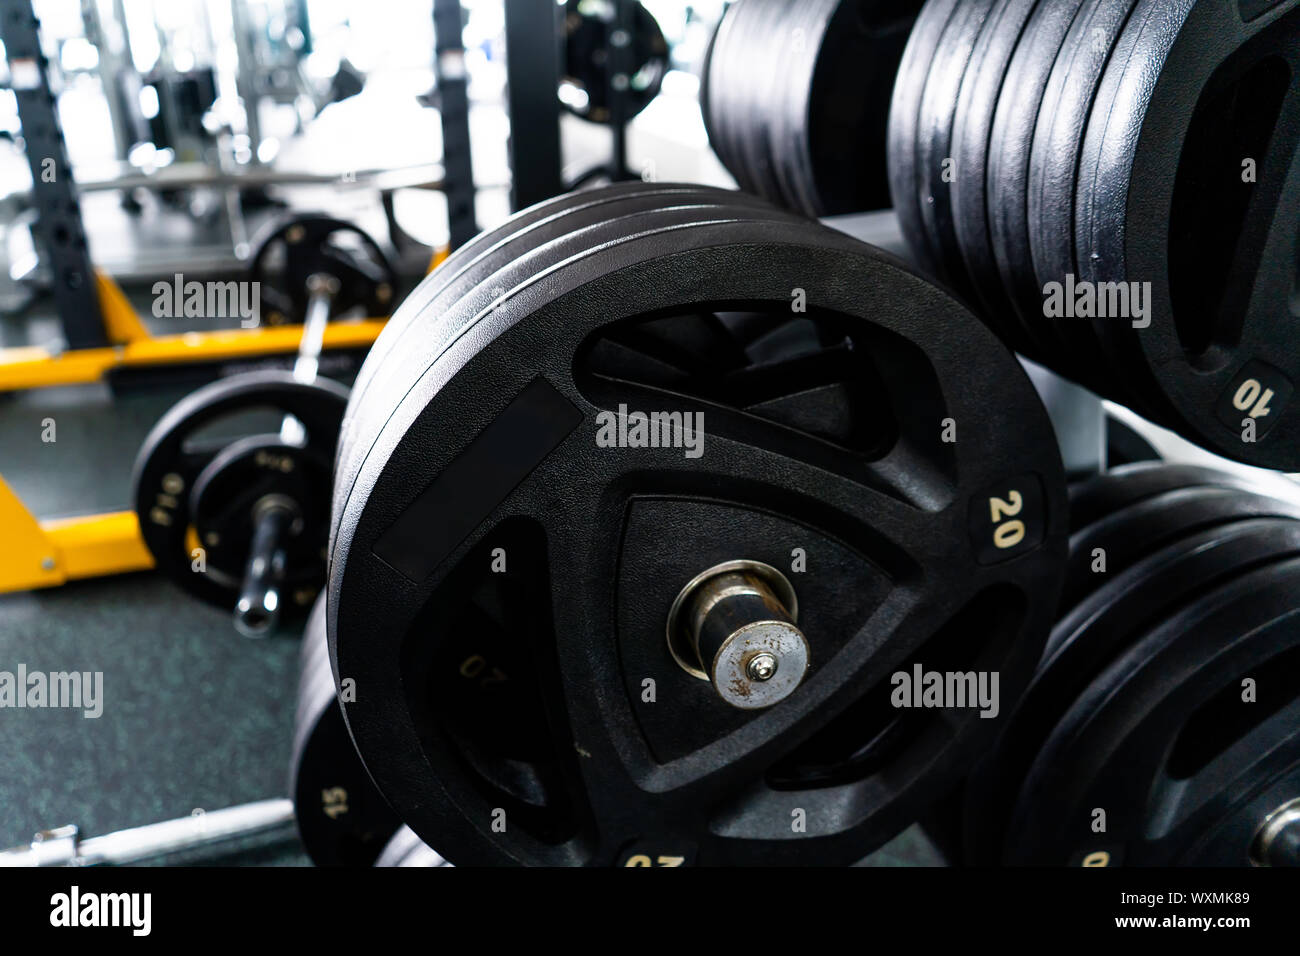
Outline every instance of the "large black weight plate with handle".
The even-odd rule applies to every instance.
[[[889,256],[817,225],[701,189],[698,201],[659,211],[640,209],[587,228],[585,245],[532,250],[522,237],[480,288],[426,310],[463,271],[458,252],[418,289],[393,322],[419,338],[421,355],[388,348],[349,412],[349,444],[338,466],[331,548],[330,643],[338,678],[356,681],[345,715],[368,771],[415,833],[454,863],[594,864],[854,862],[894,834],[950,785],[995,724],[973,709],[903,710],[891,705],[891,675],[903,669],[998,671],[1003,706],[1013,700],[1040,652],[1059,583],[1066,529],[1063,473],[1046,415],[1013,356],[951,298]],[[676,663],[664,635],[673,599],[700,572],[729,560],[756,561],[789,575],[812,656],[805,680],[770,710],[738,710]],[[704,416],[695,435],[640,448],[635,411]]]

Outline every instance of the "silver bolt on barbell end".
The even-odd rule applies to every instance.
[[[81,840],[78,828],[70,825],[37,833],[29,846],[21,846],[0,852],[0,867],[31,867],[121,865],[155,858],[290,826],[294,820],[293,802],[285,798],[277,798],[206,812],[197,812],[186,817],[142,826]]]
[[[1300,797],[1280,806],[1268,815],[1253,839],[1250,855],[1251,862],[1256,866],[1269,867],[1300,867]]]
[[[810,656],[808,641],[796,624],[798,609],[794,589],[784,575],[769,565],[752,561],[732,561],[712,567],[689,582],[678,595],[670,611],[667,630],[668,646],[676,662],[695,677],[709,681],[719,697],[730,705],[747,710],[765,709],[788,697],[799,686],[807,672]]]

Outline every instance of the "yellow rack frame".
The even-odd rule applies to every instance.
[[[105,274],[96,273],[97,291],[111,346],[55,352],[41,348],[0,348],[0,392],[99,382],[112,370],[296,354],[302,334],[302,325],[151,336],[116,282]],[[151,569],[155,564],[143,541],[135,512],[127,511],[45,520],[37,519],[0,476],[0,527],[6,540],[0,550],[0,593],[55,587],[70,581]],[[354,322],[329,323],[324,331],[323,350],[370,348],[387,319],[365,319]],[[430,272],[447,257],[447,249],[437,249],[429,266]]]

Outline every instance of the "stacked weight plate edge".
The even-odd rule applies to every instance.
[[[1300,72],[1300,4],[1290,0],[1257,8],[1248,20],[1241,5],[1183,1],[1144,2],[1137,8],[1102,83],[1085,142],[1075,217],[1079,272],[1094,282],[1151,283],[1150,327],[1138,329],[1116,321],[1094,323],[1111,355],[1147,392],[1150,415],[1215,452],[1253,464],[1294,471],[1300,468],[1300,419],[1292,395],[1300,367],[1300,341],[1293,333],[1300,306],[1295,293],[1300,207],[1300,103],[1294,95],[1292,78]],[[1243,442],[1246,418],[1254,421],[1256,441]],[[1257,168],[1254,182],[1245,169],[1252,160]]]
[[[1014,307],[1002,285],[992,245],[987,204],[989,148],[995,114],[1007,72],[1018,41],[1039,0],[998,0],[987,16],[975,44],[956,105],[952,135],[954,168],[954,179],[951,186],[954,225],[963,263],[987,318],[1017,352],[1032,356],[1034,347],[1014,316]]]
[[[1012,315],[1020,324],[1022,333],[1033,346],[1031,357],[1051,359],[1055,368],[1080,381],[1081,372],[1069,359],[1052,351],[1050,331],[1045,326],[1043,291],[1034,272],[1028,225],[1028,180],[1032,143],[1047,83],[1067,34],[1083,0],[1040,1],[1029,18],[1012,54],[993,118],[988,149],[987,208],[992,247],[1004,291],[1014,307]]]
[[[314,604],[305,626],[301,651],[289,785],[299,834],[307,854],[317,866],[371,866],[401,823],[374,787],[352,745],[341,713],[328,653],[324,596]]]
[[[968,781],[965,800],[965,826],[968,860],[979,865],[998,863],[1031,838],[1010,822],[1029,768],[1060,719],[1091,682],[1149,630],[1210,590],[1258,565],[1300,554],[1300,509],[1293,492],[1287,500],[1259,493],[1261,488],[1231,474],[1198,468],[1146,464],[1118,470],[1072,488],[1078,508],[1062,611],[1036,675],[993,749]]]
[[[417,832],[454,862],[617,862],[628,853],[627,834],[669,850],[694,841],[688,855],[696,862],[853,861],[908,822],[917,805],[939,795],[986,721],[947,714],[956,733],[929,722],[893,765],[896,791],[862,805],[862,779],[799,795],[829,813],[830,827],[790,841],[790,797],[763,784],[765,769],[787,745],[857,699],[859,687],[877,687],[935,632],[968,635],[964,615],[998,618],[989,605],[1012,610],[981,661],[998,664],[1007,698],[1028,675],[1062,553],[1065,515],[1059,463],[1047,422],[1011,356],[942,293],[881,254],[826,229],[737,205],[726,211],[640,213],[641,229],[617,239],[595,228],[591,245],[498,296],[492,310],[458,304],[429,323],[443,351],[393,374],[356,409],[358,433],[378,435],[367,453],[355,445],[339,471],[357,475],[335,512],[330,646],[340,672],[371,690],[347,708],[350,727],[377,782]],[[883,652],[869,653],[865,617],[824,639],[853,643],[829,671],[815,657],[806,703],[789,702],[759,716],[730,714],[725,749],[703,743],[669,760],[656,760],[643,735],[655,736],[619,677],[620,636],[641,626],[613,574],[629,567],[624,512],[637,490],[655,501],[686,501],[697,512],[710,499],[732,496],[789,511],[814,540],[829,526],[899,588],[875,578],[877,611],[900,620]],[[622,452],[592,454],[596,411],[585,361],[611,323],[624,318],[765,306],[784,313],[795,288],[805,289],[813,316],[833,314],[896,361],[880,363],[882,390],[911,388],[908,419],[895,421],[904,439],[879,461],[810,469],[802,439],[780,451],[759,448],[765,426],[710,404],[725,426],[707,434],[713,456],[654,458],[652,466]],[[430,702],[403,699],[403,656],[437,653],[438,644],[407,637],[413,624],[425,635],[471,571],[463,562],[505,532],[503,525],[545,528],[542,551],[521,545],[510,560],[528,567],[551,556],[539,605],[525,604],[545,707],[530,721],[556,738],[559,773],[578,833],[549,843],[513,825],[505,836],[491,827],[491,808],[428,724]],[[1009,495],[1034,527],[1003,563],[981,564],[991,499]],[[524,419],[542,451],[479,470],[479,452]],[[476,484],[497,486],[484,502],[457,497],[459,516],[422,514],[468,468]],[[917,421],[946,413],[973,433],[945,448]],[[693,707],[717,706],[711,691],[678,672]],[[800,613],[811,630],[834,615],[811,599]],[[661,637],[620,653],[668,657]],[[710,834],[699,815],[731,802]],[[662,539],[679,542],[701,532],[688,523]],[[563,434],[551,431],[542,405],[559,415]],[[815,598],[818,584],[810,579],[800,586]],[[447,540],[444,519],[462,529]],[[404,308],[421,309],[418,293]]]
[[[887,4],[874,0],[813,0],[794,4],[788,0],[744,0],[730,8],[713,39],[707,62],[703,102],[711,143],[741,187],[811,216],[858,212],[887,206],[889,201],[884,156],[886,114],[893,78],[913,16],[922,3]]]
[[[1151,629],[1094,680],[1055,727],[1031,767],[1009,828],[1016,834],[1009,859],[1017,863],[1093,865],[1249,864],[1252,838],[1276,802],[1294,801],[1300,781],[1299,668],[1300,558],[1291,553],[1214,588]],[[1106,812],[1104,833],[1092,832],[1097,808]],[[1263,699],[1251,699],[1247,681],[1262,689]]]
[[[628,196],[645,200],[653,196],[666,207],[683,199],[696,203],[706,200],[760,203],[735,192],[667,184],[648,191],[640,184],[622,184],[595,191],[579,191],[541,203],[517,214],[495,229],[481,233],[451,256],[417,288],[389,322],[376,341],[354,383],[339,443],[339,461],[350,459],[353,446],[357,441],[373,441],[374,433],[356,432],[354,412],[374,384],[377,370],[385,368],[385,375],[393,374],[385,359],[394,354],[422,357],[431,346],[421,322],[444,311],[473,289],[507,291],[504,282],[486,283],[485,278],[509,266],[523,246],[531,251],[543,241],[565,237],[572,228],[568,213],[590,213],[594,222],[609,216],[608,210]]]
[[[743,190],[758,193],[763,187],[748,155],[745,136],[751,131],[751,112],[754,108],[755,83],[765,81],[765,76],[755,77],[752,58],[754,20],[766,0],[745,0],[728,7],[712,39],[704,82],[708,91],[701,104],[708,114],[705,122],[713,149]]]
[[[828,0],[817,0],[810,3],[786,4],[780,18],[768,27],[780,40],[775,44],[773,62],[780,64],[780,70],[774,70],[769,91],[772,118],[767,127],[768,150],[773,159],[773,170],[783,205],[816,217],[824,214],[824,205],[815,190],[808,149],[810,130],[807,123],[807,107],[811,94],[812,78],[826,38],[825,32],[837,4]]]
[[[1076,184],[1080,176],[1080,152],[1095,97],[1106,64],[1137,0],[1085,0],[1060,48],[1046,86],[1031,149],[1028,173],[1027,216],[1033,271],[1041,294],[1054,282],[1068,295],[1069,276],[1076,276],[1073,219]],[[1044,317],[1043,324],[1056,356],[1068,356],[1072,368],[1095,390],[1102,382],[1116,400],[1131,407],[1134,398],[1123,376],[1114,376],[1089,320],[1064,316]]]
[[[455,327],[438,319],[453,308],[491,309],[520,282],[530,279],[578,250],[598,231],[628,214],[722,206],[771,210],[762,200],[742,193],[705,187],[632,183],[576,193],[522,211],[492,233],[482,235],[452,256],[417,288],[381,334],[354,384],[340,442],[339,465],[335,485],[335,508],[355,481],[355,471],[343,464],[362,461],[354,452],[376,438],[377,426],[373,421],[359,425],[355,411],[366,401],[372,387],[389,389],[393,379],[409,380],[403,369],[425,368],[447,341],[429,332],[428,320],[451,335]],[[772,216],[793,218],[771,209]]]
[[[918,148],[922,101],[936,53],[947,25],[958,9],[957,0],[929,0],[917,18],[901,60],[891,102],[887,151],[891,196],[900,227],[918,265],[933,276],[939,274],[939,255],[928,239],[919,202],[923,172],[919,164]]]
[[[968,299],[973,296],[972,284],[963,263],[957,241],[952,206],[954,112],[959,102],[963,80],[974,48],[992,6],[992,0],[967,0],[958,5],[942,32],[933,56],[934,68],[929,71],[919,105],[915,154],[917,203],[928,248],[935,254],[940,277]]]
[[[891,205],[887,159],[889,112],[895,78],[922,1],[849,0],[828,5],[816,18],[816,58],[802,75],[808,82],[798,97],[792,97],[798,128],[806,130],[798,154],[799,180],[808,184],[817,201],[817,215],[836,215],[886,208]]]

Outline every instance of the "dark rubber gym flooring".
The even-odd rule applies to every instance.
[[[0,709],[0,848],[28,842],[34,831],[73,823],[87,836],[286,793],[299,645],[296,632],[254,642],[236,635],[227,613],[189,597],[150,573],[76,583],[52,590],[0,596],[0,670],[15,671],[21,662],[31,671],[103,671],[104,710],[99,719],[85,719],[80,711],[53,709]],[[114,397],[106,387],[90,386],[0,395],[0,475],[39,518],[129,508],[131,468],[140,443],[155,420],[188,389],[158,388]],[[172,858],[170,862],[298,865],[307,862],[290,835]],[[865,861],[868,865],[937,864],[940,857],[915,827]],[[56,441],[42,442],[42,419],[55,419]],[[17,344],[11,334],[1,344]]]

